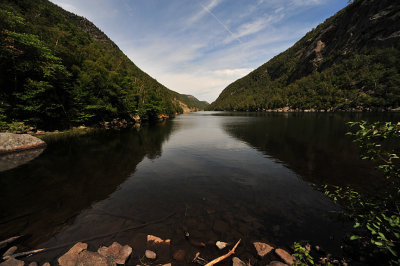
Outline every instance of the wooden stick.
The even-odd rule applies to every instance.
[[[52,247],[39,249],[25,252],[18,253],[8,256],[14,258],[15,258],[29,255],[47,251],[54,250],[66,247],[72,245],[76,244],[78,242],[86,242],[94,240],[99,238],[103,238],[122,232],[130,230],[137,229],[153,224],[158,223],[165,220],[169,218],[175,214],[175,212],[163,218],[149,222],[140,225],[132,226],[131,226],[111,232],[94,236],[89,238],[79,240],[58,245]]]
[[[228,253],[213,260],[204,266],[212,266],[223,260],[227,258],[233,254],[234,254],[235,250],[241,241],[241,238],[235,245]]]

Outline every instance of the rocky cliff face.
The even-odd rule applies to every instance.
[[[308,33],[289,49],[275,57],[246,76],[229,85],[221,94],[216,101],[210,105],[209,109],[226,110],[244,110],[253,111],[289,107],[293,109],[343,109],[354,108],[369,109],[378,108],[388,109],[398,107],[400,103],[400,71],[398,65],[400,50],[400,2],[388,0],[357,0]]]

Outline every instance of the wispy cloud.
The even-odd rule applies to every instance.
[[[189,25],[191,25],[198,21],[202,18],[209,12],[221,3],[224,0],[212,0],[206,5],[204,5],[200,3],[200,5],[202,8],[195,14],[189,18],[186,22]]]

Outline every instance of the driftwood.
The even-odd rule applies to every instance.
[[[228,253],[213,260],[205,265],[206,266],[212,266],[223,260],[227,258],[233,254],[234,254],[235,251],[237,247],[241,241],[241,238],[235,245]]]
[[[5,247],[10,243],[11,243],[21,237],[23,236],[15,236],[13,237],[12,237],[8,239],[4,240],[0,242],[0,248],[4,248]]]
[[[31,255],[38,253],[54,250],[66,247],[72,245],[76,244],[78,242],[86,242],[101,238],[103,238],[119,233],[131,230],[142,228],[152,224],[158,223],[167,219],[175,215],[175,212],[163,218],[145,223],[140,225],[126,227],[115,231],[103,234],[102,234],[87,238],[74,241],[75,242],[70,242],[58,245],[51,247],[39,249],[34,250],[25,252],[17,253],[10,256],[7,258],[14,258]]]

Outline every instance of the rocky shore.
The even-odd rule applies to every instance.
[[[130,258],[132,252],[138,252],[128,245],[122,245],[117,242],[113,242],[110,246],[102,246],[95,251],[88,250],[88,243],[78,242],[71,247],[68,251],[59,257],[53,265],[68,266],[72,266],[76,265],[83,266],[95,265],[104,266],[125,265]],[[176,263],[181,264],[188,255],[184,249],[178,249],[171,253],[171,239],[164,240],[156,236],[151,235],[147,235],[145,246],[144,254],[137,254],[140,258],[137,265],[153,265],[170,266]],[[235,252],[240,248],[240,239],[234,246],[230,243],[219,241],[213,244],[214,248],[227,253],[217,258],[204,258],[200,251],[195,253],[190,264],[211,266],[223,261],[227,262],[230,260],[232,266],[250,266],[250,262],[244,262],[238,257],[234,256]],[[7,248],[2,257],[2,261],[0,266],[21,266],[26,265],[31,266],[35,266],[39,265],[37,262],[25,262],[22,258],[53,249],[55,247],[17,253],[18,248],[14,245],[10,246],[21,237],[17,236],[0,242],[0,249]],[[266,266],[284,266],[295,264],[295,258],[290,253],[283,249],[274,247],[266,243],[260,242],[253,242],[254,251],[261,259],[272,254],[273,259]],[[162,264],[156,262],[159,257],[170,258],[171,262]],[[49,262],[42,262],[41,265],[50,266]],[[199,250],[206,247],[206,244],[199,246]]]

